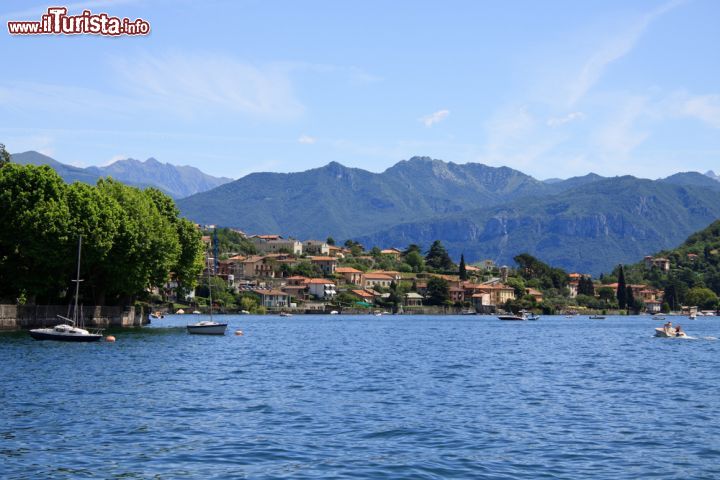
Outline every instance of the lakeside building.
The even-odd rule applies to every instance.
[[[279,235],[255,235],[248,238],[256,249],[258,253],[290,253],[296,255],[303,255],[303,244],[297,240],[291,238],[285,239]]]
[[[669,259],[662,257],[644,256],[644,262],[645,268],[650,269],[653,267],[655,267],[663,271],[670,271],[670,263]]]
[[[332,276],[335,274],[337,266],[337,258],[333,257],[325,256],[314,256],[309,259],[312,264],[318,266],[325,276]]]
[[[325,279],[308,279],[305,283],[308,289],[308,293],[322,300],[334,298],[337,294],[335,282]]]
[[[362,276],[363,272],[354,268],[350,267],[337,267],[335,271],[336,274],[341,276],[345,283],[355,285],[360,285],[362,280]]]
[[[286,308],[290,308],[289,295],[283,291],[268,289],[267,290],[261,289],[255,289],[251,292],[258,297],[260,305],[270,309]]]
[[[394,279],[388,275],[375,273],[366,273],[362,275],[362,286],[366,289],[376,287],[389,288]]]
[[[330,246],[326,242],[315,240],[307,240],[302,243],[303,252],[308,255],[315,255],[330,256]]]

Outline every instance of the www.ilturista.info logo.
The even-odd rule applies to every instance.
[[[148,35],[150,31],[150,23],[140,18],[133,20],[111,16],[105,13],[94,14],[89,10],[85,10],[79,15],[67,15],[68,11],[67,7],[50,7],[42,16],[40,21],[7,21],[8,31],[11,35],[39,35],[52,34],[59,35],[64,34],[68,35],[87,34],[112,36],[131,35]]]

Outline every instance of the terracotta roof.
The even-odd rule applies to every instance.
[[[374,296],[375,295],[371,293],[363,290],[352,290],[351,292],[354,294],[363,298],[373,298]]]
[[[365,279],[378,280],[389,280],[387,281],[393,280],[393,278],[385,274],[364,273],[363,276]]]
[[[334,282],[330,280],[325,279],[311,278],[313,279],[309,279],[304,283],[309,284],[330,284],[334,285]]]
[[[314,257],[310,257],[311,261],[336,261],[338,260],[334,257],[322,256],[312,256]]]
[[[337,268],[336,269],[336,273],[362,273],[362,271],[355,269],[351,267],[339,267]]]
[[[258,294],[265,295],[286,296],[288,294],[279,290],[268,290],[254,289],[253,292]]]

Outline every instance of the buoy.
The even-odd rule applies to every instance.
[[[236,336],[243,336],[244,334],[245,333],[241,330],[236,330],[235,333]]]
[[[110,342],[115,342],[116,340],[117,339],[113,336],[112,335],[105,337],[105,341]]]

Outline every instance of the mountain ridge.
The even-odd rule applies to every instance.
[[[62,163],[48,156],[35,151],[27,151],[10,155],[12,161],[21,164],[48,165],[57,171],[66,182],[70,183],[77,181],[91,184],[95,184],[99,178],[109,176],[130,185],[142,188],[155,187],[177,199],[208,190],[233,180],[225,177],[213,177],[194,167],[188,166],[176,166],[169,163],[162,163],[152,157],[142,161],[130,158],[116,161],[106,166],[78,167]]]
[[[668,247],[720,216],[720,183],[693,172],[657,180],[641,179],[631,176],[603,177],[594,173],[547,183],[508,167],[492,167],[481,164],[456,164],[426,157],[415,157],[399,162],[379,174],[333,162],[322,167],[295,173],[254,173],[215,189],[180,200],[177,205],[186,216],[200,223],[234,226],[253,233],[273,232],[303,238],[323,238],[330,235],[337,239],[356,239],[368,246],[404,247],[412,242],[427,246],[434,239],[441,239],[455,257],[464,253],[468,262],[489,258],[508,263],[514,255],[526,251],[546,261],[568,269],[597,273],[617,262],[630,260],[638,255]]]

